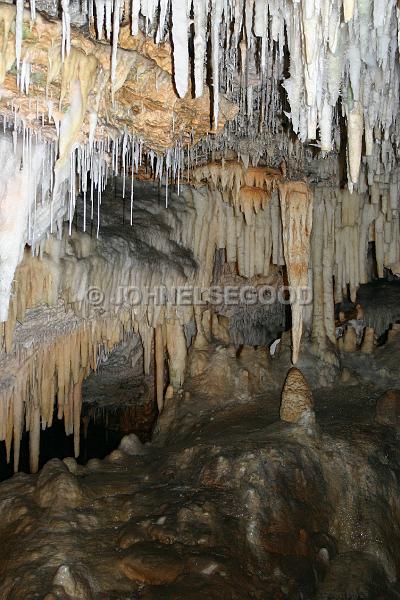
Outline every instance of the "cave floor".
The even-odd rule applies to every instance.
[[[177,599],[310,598],[399,598],[395,585],[400,535],[399,502],[400,450],[395,429],[373,424],[375,400],[382,391],[370,385],[339,386],[314,392],[317,426],[312,430],[279,422],[279,394],[276,388],[235,405],[226,398],[215,404],[214,388],[196,387],[195,378],[189,385],[190,393],[181,393],[166,406],[164,426],[170,420],[167,437],[157,430],[153,442],[142,447],[135,439],[103,460],[92,459],[85,467],[71,459],[50,461],[38,476],[19,474],[0,485],[0,599],[64,598],[129,599]]]

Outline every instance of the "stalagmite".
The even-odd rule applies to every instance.
[[[303,323],[303,308],[300,293],[308,284],[308,271],[310,259],[310,239],[312,227],[312,195],[305,182],[295,183],[282,183],[279,187],[281,206],[282,226],[285,260],[288,274],[289,284],[296,296],[291,302],[292,312],[292,363],[296,364],[299,354]]]
[[[365,354],[370,354],[374,351],[375,341],[375,334],[374,329],[370,327],[366,327],[365,329],[364,336],[361,347],[361,351]]]
[[[345,352],[352,353],[356,351],[357,349],[357,338],[355,329],[352,327],[348,327],[346,330],[344,337],[344,344],[343,348]]]
[[[280,416],[281,420],[293,423],[297,423],[313,417],[313,398],[308,384],[304,376],[300,370],[296,368],[291,368],[286,378],[281,397]]]

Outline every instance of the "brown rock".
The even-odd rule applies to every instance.
[[[73,598],[75,600],[91,600],[92,596],[89,584],[82,576],[75,572],[67,565],[61,565],[58,570],[53,580],[53,585],[59,587],[67,594],[69,598]]]
[[[294,367],[292,367],[288,374],[282,391],[280,413],[281,420],[294,423],[298,422],[308,414],[313,414],[313,400],[311,392],[307,382],[300,370]]]
[[[222,315],[212,314],[212,333],[214,338],[227,345],[229,345],[230,341],[229,324],[229,319]]]
[[[344,343],[343,350],[350,353],[355,352],[357,349],[357,337],[355,329],[352,327],[348,327],[344,335]]]
[[[57,459],[51,459],[43,468],[38,478],[34,496],[37,503],[41,508],[47,508],[54,512],[75,508],[83,504],[85,500],[84,492],[77,478],[71,474],[64,463]]]
[[[389,343],[395,341],[400,334],[400,324],[396,323],[394,323],[388,333],[388,341]]]
[[[387,390],[378,400],[376,406],[376,412],[375,421],[384,425],[400,426],[400,390]]]
[[[375,334],[374,329],[370,327],[366,327],[365,329],[364,336],[361,347],[361,352],[366,353],[364,354],[369,354],[373,353],[375,346]]]
[[[134,581],[152,585],[160,585],[174,582],[184,570],[185,565],[181,558],[174,554],[170,548],[165,551],[156,547],[143,544],[135,544],[135,550],[123,558],[120,563],[120,569],[125,576]]]

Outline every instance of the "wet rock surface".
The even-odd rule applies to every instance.
[[[388,390],[377,400],[376,413],[376,421],[384,425],[400,426],[400,390]]]
[[[209,363],[184,388],[168,400],[151,444],[141,445],[138,439],[130,436],[106,460],[92,460],[84,467],[71,460],[49,462],[38,476],[19,474],[0,485],[0,599],[14,600],[36,598],[116,599],[184,599],[302,598],[335,599],[354,598],[389,599],[398,597],[400,525],[398,499],[400,495],[400,451],[396,430],[375,422],[375,403],[383,391],[363,385],[312,390],[318,430],[311,437],[301,423],[279,421],[281,383],[273,382],[274,363],[260,351],[247,348],[236,358],[227,347],[209,347]],[[220,373],[229,371],[230,386],[224,391]]]

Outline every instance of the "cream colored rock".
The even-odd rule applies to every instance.
[[[305,378],[299,369],[294,367],[289,370],[283,389],[281,398],[280,417],[282,421],[297,423],[304,420],[309,416],[313,415],[313,397],[307,382]]]
[[[174,389],[172,385],[168,385],[164,396],[164,401],[167,401],[173,398],[174,394]]]
[[[195,377],[201,374],[208,368],[209,364],[209,351],[206,349],[197,349],[195,346],[190,353],[189,360],[189,371],[190,377]]]
[[[348,327],[344,335],[343,340],[343,350],[346,352],[351,353],[356,351],[357,349],[357,338],[355,329],[352,327]]]
[[[108,462],[117,463],[123,461],[126,457],[126,453],[119,448],[113,451],[108,455],[106,456],[105,460],[110,461]]]
[[[295,297],[291,300],[292,318],[292,361],[295,365],[298,359],[303,328],[303,311],[304,307],[301,302],[300,290],[306,288],[308,284],[308,271],[310,260],[311,248],[310,243],[313,218],[313,195],[305,182],[288,182],[279,184],[282,226],[285,260],[290,285]]]
[[[63,461],[63,462],[67,467],[70,473],[74,475],[77,475],[79,470],[79,466],[77,463],[75,458],[71,457],[66,457]]]
[[[221,315],[212,314],[212,334],[214,338],[225,344],[229,345],[230,341],[229,326],[229,319]]]
[[[169,358],[168,362],[169,366],[169,373],[170,383],[176,391],[178,389],[183,385],[186,367],[187,352],[186,341],[182,326],[179,322],[167,323],[166,324],[166,342]]]
[[[155,329],[155,338],[154,342],[155,346],[155,355],[156,377],[156,390],[157,404],[158,410],[161,414],[163,407],[164,381],[164,343],[162,326],[158,325]]]
[[[365,330],[363,340],[361,346],[361,352],[366,354],[370,354],[374,352],[375,346],[375,334],[374,329],[370,327],[366,327]]]
[[[358,380],[355,376],[349,369],[345,368],[344,368],[341,373],[340,380],[343,384],[352,385],[358,384]]]

